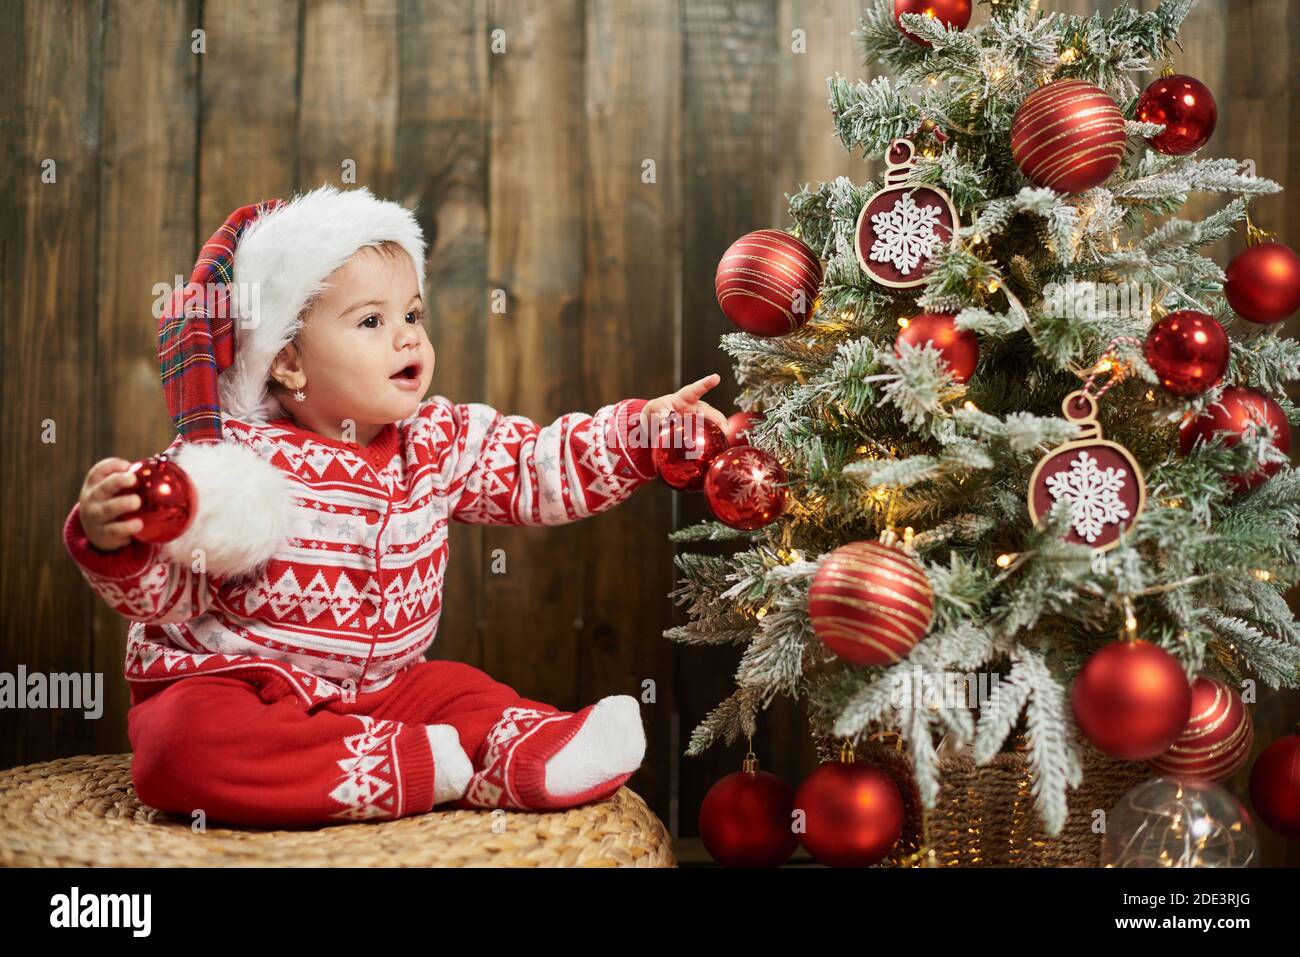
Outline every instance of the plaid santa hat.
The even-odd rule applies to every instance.
[[[362,248],[394,241],[411,257],[423,296],[425,242],[414,214],[397,203],[377,199],[365,188],[343,190],[327,185],[287,201],[274,199],[237,208],[202,247],[186,288],[175,291],[160,319],[158,352],[165,400],[182,442],[172,457],[189,475],[197,491],[198,513],[184,534],[163,547],[167,557],[188,562],[196,549],[203,550],[209,572],[218,576],[241,574],[262,565],[289,537],[293,505],[292,486],[283,473],[251,449],[224,439],[222,413],[248,423],[264,423],[284,412],[269,388],[270,370],[277,355],[300,331],[303,312],[325,287],[325,279]]]

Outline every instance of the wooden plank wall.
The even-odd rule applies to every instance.
[[[311,0],[269,3],[258,0],[4,0],[0,85],[10,106],[0,118],[4,189],[0,202],[0,372],[3,376],[0,514],[3,670],[103,670],[107,713],[95,723],[54,711],[0,714],[0,767],[78,752],[125,750],[126,690],[119,673],[125,623],[93,599],[57,537],[89,464],[110,454],[135,459],[163,447],[171,436],[154,359],[153,285],[188,272],[197,246],[234,206],[355,175],[356,184],[416,207],[427,237],[430,329],[438,358],[433,391],[547,421],[627,396],[653,397],[715,370],[725,378],[709,399],[729,412],[736,389],[717,337],[730,329],[712,297],[713,270],[723,249],[745,230],[785,224],[785,193],[842,174],[866,181],[874,170],[835,141],[825,100],[827,75],[865,76],[851,35],[866,0]],[[684,761],[680,756],[694,724],[730,691],[737,649],[676,648],[660,632],[683,619],[667,598],[675,577],[668,531],[706,516],[702,501],[654,484],[612,514],[545,531],[454,526],[445,611],[434,655],[471,662],[533,697],[572,709],[611,693],[634,693],[645,701],[648,761],[632,782],[676,833],[695,834],[699,801],[715,779],[739,766],[745,742]],[[1288,181],[1289,192],[1257,204],[1259,222],[1296,244],[1300,209],[1300,82],[1292,77],[1300,4],[1205,0],[1190,18],[1177,66],[1204,78],[1219,96],[1220,122],[1207,154],[1256,158],[1261,173]],[[766,767],[796,782],[815,763],[799,705],[780,699],[762,720],[754,744]],[[1077,12],[1096,8],[1095,0],[1060,0],[1047,6]],[[42,161],[56,162],[57,182],[41,183]],[[1241,244],[1235,237],[1218,250],[1221,263]],[[507,571],[494,575],[491,560],[503,553]],[[207,53],[193,53],[198,28]],[[489,309],[498,290],[506,309]]]

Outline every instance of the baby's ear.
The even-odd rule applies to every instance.
[[[277,354],[273,360],[268,374],[279,380],[287,379],[291,380],[301,372],[301,351],[296,341],[289,341]]]

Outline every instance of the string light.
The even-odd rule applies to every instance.
[[[906,329],[910,323],[910,319],[906,317],[899,317],[897,321],[899,328]]]
[[[1060,57],[1060,61],[1067,64],[1076,61],[1079,52],[1071,46],[1061,53]]]
[[[1252,573],[1257,580],[1265,582],[1271,580],[1272,576],[1270,572],[1263,569],[1255,569]]]
[[[963,407],[968,411],[973,411],[971,412],[979,411],[977,405],[972,401],[968,400],[964,402]]]
[[[1017,553],[1005,553],[998,556],[996,560],[996,565],[1000,568],[1005,569],[1011,566],[1017,557]]]
[[[910,545],[914,537],[914,529],[910,526],[904,527],[903,538],[904,545]]]
[[[989,280],[986,288],[989,293],[996,292],[1000,285],[998,279],[994,278]]]

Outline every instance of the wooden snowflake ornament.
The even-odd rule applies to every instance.
[[[1061,404],[1065,418],[1080,425],[1079,437],[1055,448],[1039,461],[1029,481],[1028,508],[1035,525],[1042,527],[1053,506],[1059,501],[1068,501],[1072,514],[1070,529],[1064,540],[1090,546],[1101,553],[1116,547],[1143,511],[1146,497],[1144,480],[1140,467],[1129,451],[1121,444],[1104,439],[1097,417],[1097,402],[1093,396],[1082,390],[1071,393]]]
[[[874,282],[892,288],[915,287],[924,281],[923,274],[931,258],[945,246],[954,243],[959,222],[956,208],[945,190],[930,186],[904,186],[914,167],[915,145],[905,138],[892,141],[886,156],[887,169],[883,178],[885,186],[869,199],[859,215],[855,237],[857,257],[863,269]]]

